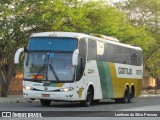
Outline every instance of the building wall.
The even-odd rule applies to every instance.
[[[17,74],[15,77],[14,76],[10,82],[8,93],[9,94],[22,94],[23,86],[22,88],[22,83],[23,75],[21,74]],[[0,87],[0,92],[1,90],[1,85]]]
[[[142,81],[142,89],[150,89],[155,87],[155,82],[156,82],[154,78],[152,77],[148,77],[150,78],[144,78]]]

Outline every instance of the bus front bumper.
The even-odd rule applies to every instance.
[[[23,97],[29,99],[40,99],[51,100],[55,101],[53,100],[57,101],[55,100],[66,101],[74,101],[73,91],[65,92],[48,92],[42,91],[44,92],[40,91],[42,92],[30,90],[23,90]]]

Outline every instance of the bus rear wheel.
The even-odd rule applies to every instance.
[[[124,103],[128,103],[131,102],[130,92],[129,92],[128,88],[126,88],[124,96],[124,98],[122,98],[122,102]]]
[[[89,87],[87,93],[86,100],[80,102],[81,106],[85,107],[89,107],[91,104],[93,100],[93,92],[91,88],[92,87]]]
[[[131,101],[131,96],[129,91],[127,87],[124,94],[124,97],[123,98],[119,98],[115,99],[115,102],[118,103],[130,103]]]
[[[130,96],[130,102],[132,102],[132,98],[134,98],[135,90],[133,86],[131,87]]]
[[[51,100],[40,100],[42,106],[49,106],[51,104]]]

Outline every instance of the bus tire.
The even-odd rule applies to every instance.
[[[129,103],[131,99],[130,98],[130,93],[127,87],[126,88],[124,95],[124,98],[122,98],[122,102],[125,103]]]
[[[129,96],[128,103],[131,103],[132,102],[132,98],[131,93],[130,91]]]
[[[133,86],[132,85],[131,90],[129,96],[130,94],[130,98],[128,102],[131,103],[133,98],[134,98],[134,96],[135,90]]]
[[[51,100],[40,100],[42,106],[50,106],[51,102]]]
[[[89,107],[91,104],[93,100],[93,94],[94,94],[92,89],[91,88],[90,86],[87,91],[86,100],[80,102],[81,106],[84,107]]]
[[[135,89],[133,85],[131,88],[130,95],[131,99],[135,97]]]

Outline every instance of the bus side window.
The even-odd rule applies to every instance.
[[[106,54],[105,57],[108,62],[114,62],[114,54],[115,50],[114,49],[114,45],[113,45],[109,43],[108,43],[104,46],[106,47],[105,50],[106,51],[105,54]]]
[[[117,45],[115,45],[114,50],[115,48],[114,52],[115,50],[114,55],[114,62],[118,63],[122,63],[122,47]],[[126,64],[126,61],[123,61],[124,64]]]
[[[131,50],[128,48],[123,47],[122,50],[122,64],[131,64]]]
[[[97,58],[97,45],[96,41],[92,39],[88,39],[88,56],[87,60],[89,61],[90,60],[96,60]]]
[[[131,65],[138,65],[137,62],[138,58],[137,53],[135,50],[131,50]]]
[[[137,54],[138,52],[138,65],[141,66],[142,64],[142,51],[138,51]]]

